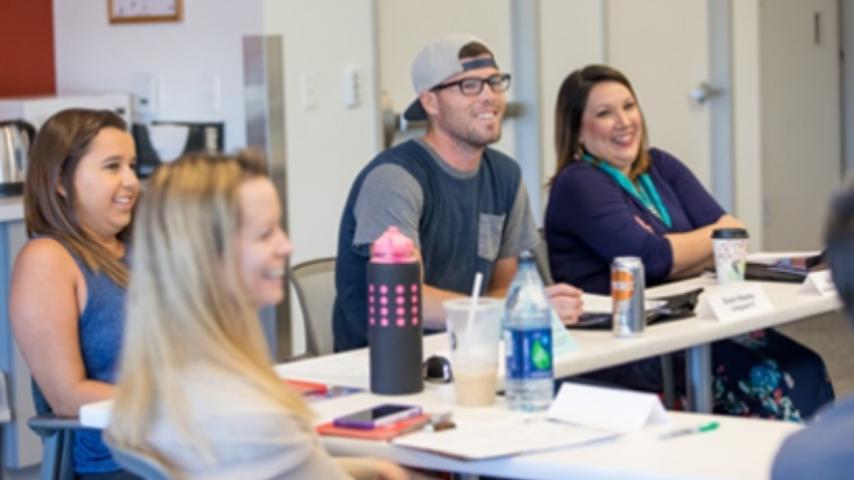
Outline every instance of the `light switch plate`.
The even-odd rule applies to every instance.
[[[141,123],[149,123],[155,119],[157,115],[159,105],[159,79],[156,75],[148,73],[138,73],[133,76],[131,90],[133,98],[133,105],[132,109],[134,116],[134,121]]]
[[[343,102],[345,107],[351,109],[358,107],[360,104],[360,75],[359,68],[351,65],[344,68],[342,77],[343,83]]]

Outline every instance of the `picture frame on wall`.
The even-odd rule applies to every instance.
[[[177,22],[182,20],[182,0],[108,0],[109,24],[136,23],[159,22]]]

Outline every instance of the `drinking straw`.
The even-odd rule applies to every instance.
[[[478,299],[480,294],[483,279],[483,275],[481,272],[477,272],[475,276],[474,282],[471,295],[471,304],[467,321],[467,325],[466,328],[468,337],[472,336],[471,335],[475,318],[475,313],[477,306]]]

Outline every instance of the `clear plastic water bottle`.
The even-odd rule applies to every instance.
[[[511,409],[529,411],[547,409],[551,402],[553,393],[553,361],[551,318],[551,307],[533,258],[530,252],[526,251],[520,255],[518,269],[508,293],[504,320],[506,373],[505,392],[507,402]]]

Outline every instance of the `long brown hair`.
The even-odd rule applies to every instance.
[[[637,103],[637,96],[627,77],[617,70],[607,65],[588,65],[569,74],[563,82],[560,88],[555,109],[555,143],[557,155],[557,160],[555,173],[549,182],[551,186],[563,169],[572,163],[581,160],[582,146],[580,140],[582,125],[582,119],[591,90],[597,84],[610,81],[619,83],[628,89]],[[643,121],[643,131],[638,155],[632,165],[629,176],[633,179],[646,171],[649,165],[648,138],[646,123],[641,110],[641,117]],[[638,110],[640,106],[638,101]]]
[[[92,271],[101,271],[117,284],[123,287],[127,287],[129,275],[127,266],[93,238],[82,226],[74,209],[77,193],[74,187],[74,175],[82,157],[86,155],[93,140],[103,128],[126,130],[127,126],[123,119],[113,112],[106,110],[66,109],[51,116],[39,130],[31,149],[24,188],[24,204],[26,228],[29,237],[46,236],[61,242],[83,261]],[[118,233],[119,240],[127,241],[130,236],[131,224]],[[64,191],[64,195],[59,194],[60,189]]]

